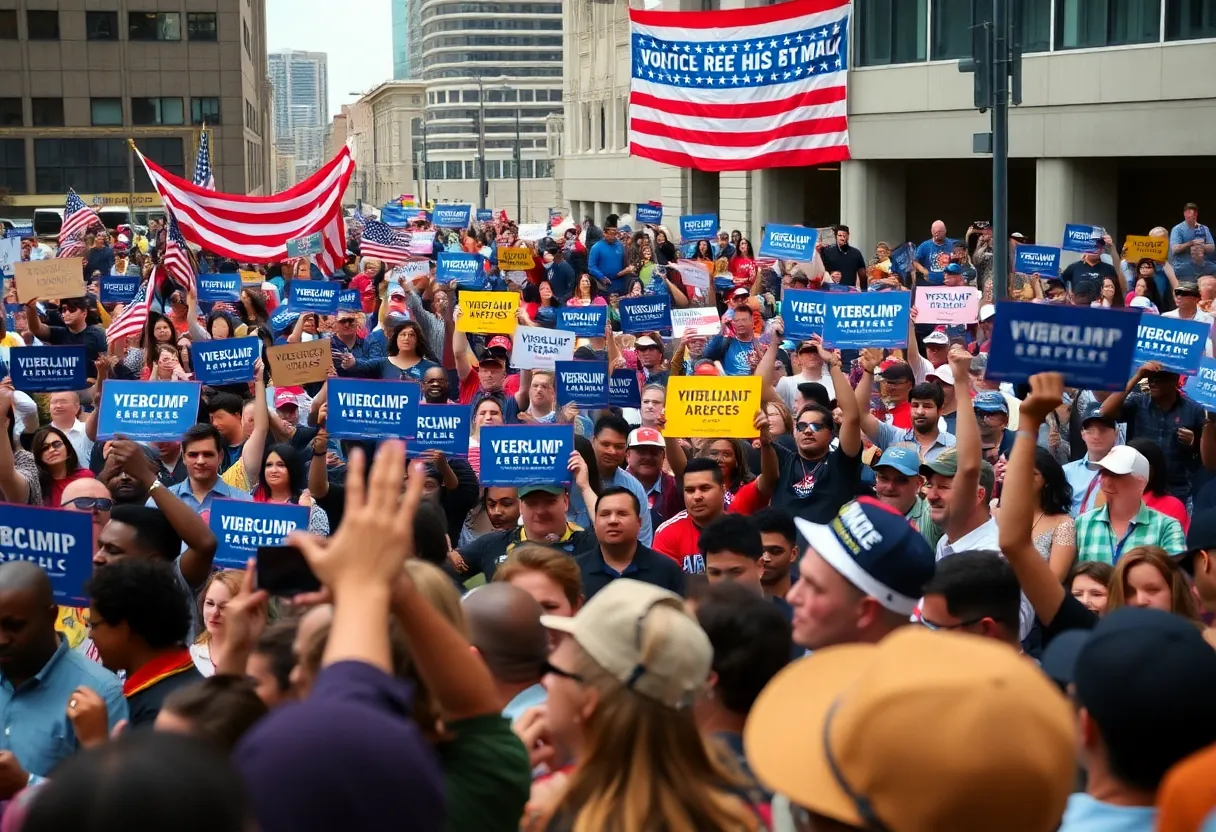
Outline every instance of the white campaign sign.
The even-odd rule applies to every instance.
[[[519,327],[516,331],[511,357],[512,366],[519,369],[555,369],[554,361],[566,361],[573,360],[575,333],[569,331],[548,329],[539,327]]]
[[[528,223],[518,225],[518,238],[523,241],[538,241],[544,239],[547,235],[547,225],[542,223]]]
[[[21,261],[21,239],[16,237],[0,238],[0,274],[7,276],[11,276],[14,274],[13,263]]]
[[[429,277],[431,264],[429,260],[412,260],[393,268],[393,276],[404,278],[407,282],[412,281],[420,277]]]
[[[671,308],[672,329],[673,337],[678,338],[693,335],[711,336],[718,335],[721,330],[721,323],[716,308]]]
[[[701,262],[681,259],[677,261],[676,267],[685,286],[708,290],[710,285],[710,274],[708,268]]]
[[[433,253],[435,232],[430,231],[428,232],[416,232],[412,233],[409,249],[412,254],[425,256]]]

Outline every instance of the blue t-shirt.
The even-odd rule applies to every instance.
[[[728,339],[719,335],[711,339],[705,348],[702,358],[721,361],[725,374],[731,376],[745,376],[753,374],[753,366],[748,357],[758,348],[755,339],[745,342],[740,341],[734,338]]]
[[[953,248],[953,241],[948,238],[940,245],[931,238],[919,244],[914,256],[914,260],[929,271],[928,277],[917,274],[917,285],[941,285],[944,281],[944,269],[949,263],[950,254]]]

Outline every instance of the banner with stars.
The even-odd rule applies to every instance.
[[[846,92],[849,7],[847,0],[792,0],[775,5],[726,11],[692,12],[631,10],[632,85],[629,109],[631,154],[677,166],[709,171],[746,170],[831,163],[849,159]]]

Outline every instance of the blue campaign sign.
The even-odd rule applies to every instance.
[[[119,303],[126,304],[131,302],[137,293],[142,281],[139,276],[108,275],[102,277],[100,286],[99,301],[104,304],[111,303]]]
[[[913,265],[915,253],[915,248],[911,242],[906,242],[893,249],[892,249],[890,258],[893,270],[901,275],[907,275],[913,271]]]
[[[470,223],[471,205],[460,205],[438,204],[433,208],[434,225],[443,228],[466,228]]]
[[[261,354],[261,340],[255,336],[196,342],[191,344],[191,365],[197,380],[204,385],[217,385],[236,384],[255,380],[254,365]]]
[[[785,337],[796,342],[804,341],[815,335],[822,335],[826,316],[827,292],[802,289],[787,289],[782,293],[781,316],[785,326],[784,331]]]
[[[380,220],[388,225],[396,227],[403,227],[407,225],[412,217],[412,210],[408,210],[397,203],[386,203],[381,209]]]
[[[1186,383],[1185,391],[1188,397],[1209,412],[1216,412],[1216,359],[1204,357],[1201,362],[1197,374]]]
[[[638,223],[643,224],[661,224],[663,213],[662,205],[659,201],[636,205],[635,218]]]
[[[818,236],[818,230],[799,226],[774,225],[770,224],[765,227],[759,251],[761,257],[771,257],[784,260],[809,261],[813,259]]]
[[[197,279],[198,289],[198,297],[201,302],[235,302],[239,300],[242,283],[239,273],[208,273],[199,275]]]
[[[24,304],[9,304],[5,303],[5,311],[6,323],[9,332],[16,332],[15,313],[24,309]]]
[[[293,312],[315,312],[320,314],[331,315],[336,314],[338,307],[338,297],[340,290],[340,284],[328,281],[294,280],[290,286],[290,294],[289,305]]]
[[[1014,271],[1019,274],[1030,275],[1037,274],[1042,277],[1057,277],[1060,271],[1061,249],[1047,246],[1018,245],[1015,255]]]
[[[417,427],[419,403],[421,398],[420,385],[414,382],[331,378],[328,384],[328,407],[327,428],[331,437],[351,439],[373,439],[414,438]]]
[[[338,311],[348,311],[363,312],[362,301],[358,290],[353,289],[351,290],[343,290],[339,292],[338,307]]]
[[[1210,332],[1210,325],[1206,323],[1148,314],[1141,316],[1137,334],[1136,347],[1133,357],[1133,369],[1151,361],[1160,362],[1165,369],[1185,375],[1196,375],[1203,358]]]
[[[462,282],[472,280],[480,276],[481,270],[481,255],[459,252],[451,252],[443,251],[437,256],[436,278],[439,283]]]
[[[630,334],[667,330],[671,329],[671,312],[669,296],[665,295],[650,295],[634,298],[620,298],[618,305],[622,332]]]
[[[270,316],[269,321],[272,331],[277,333],[294,324],[300,313],[289,308],[285,305],[280,307]]]
[[[697,241],[705,239],[712,239],[718,234],[718,214],[696,214],[694,215],[683,215],[679,218],[681,237],[681,241]]]
[[[55,601],[59,604],[72,607],[87,607],[90,601],[83,587],[92,576],[93,538],[91,513],[0,503],[0,561],[33,561],[49,575]]]
[[[481,468],[479,480],[482,486],[515,486],[535,484],[568,484],[571,478],[568,468],[570,454],[575,450],[573,425],[565,424],[547,425],[489,425],[480,429],[480,446]]]
[[[6,237],[13,237],[23,239],[31,239],[36,236],[33,227],[32,223],[28,224],[14,223],[12,228],[7,230]]]
[[[257,502],[216,498],[212,501],[209,518],[209,526],[219,542],[214,564],[219,568],[243,569],[250,558],[255,557],[258,547],[281,546],[289,534],[297,530],[308,531],[310,508],[290,503]]]
[[[911,292],[885,292],[881,293],[825,293],[826,313],[823,336],[824,343],[835,349],[861,349],[871,347],[890,347],[901,348],[907,345],[911,300]]]
[[[641,409],[641,394],[636,370],[627,368],[621,368],[613,371],[609,379],[609,407],[630,408]]]
[[[1082,253],[1094,250],[1093,238],[1102,234],[1102,229],[1096,226],[1080,224],[1066,224],[1063,236],[1063,250]]]
[[[567,306],[556,309],[557,317],[556,328],[561,330],[570,331],[581,337],[603,337],[607,318],[607,306],[571,307]]]
[[[97,431],[99,439],[110,439],[119,434],[134,440],[180,440],[182,434],[197,421],[200,395],[200,383],[188,381],[127,381],[109,380],[103,385]]]
[[[438,450],[449,456],[464,457],[468,455],[469,446],[471,411],[469,405],[455,404],[434,405],[422,404],[418,409],[416,436],[407,448],[409,457],[415,457],[424,451],[432,449]]]
[[[573,361],[555,361],[556,391],[557,404],[560,407],[573,402],[581,409],[595,409],[607,407],[609,403],[608,380],[608,366],[606,361]]]
[[[11,378],[14,389],[26,392],[78,391],[88,388],[88,370],[85,345],[20,347],[11,348],[9,361]]]
[[[476,219],[480,222],[489,222],[493,220],[493,209],[478,209],[476,213]]]
[[[1032,375],[1043,372],[1064,373],[1066,385],[1083,389],[1116,391],[1125,389],[1136,344],[1140,312],[1052,304],[1004,301],[997,304],[985,378],[990,380],[1014,383],[1024,382]]]

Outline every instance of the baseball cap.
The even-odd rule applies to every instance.
[[[706,359],[702,359],[697,362],[693,371],[693,375],[704,376],[715,376],[720,375],[718,369],[712,360]]]
[[[1200,293],[1196,282],[1185,281],[1187,282],[1179,282],[1174,291],[1175,295],[1185,295],[1198,297]]]
[[[532,484],[530,485],[522,485],[517,488],[517,496],[521,499],[527,495],[536,492],[542,492],[558,496],[567,493],[567,489],[563,485],[547,484]]]
[[[959,263],[950,263],[945,267],[944,272],[950,274],[964,274],[964,269]]]
[[[729,297],[733,298],[732,299],[740,297],[750,297],[750,293],[749,290],[743,287],[739,287],[731,291]]]
[[[818,814],[858,829],[888,829],[902,832],[1050,832],[1057,827],[1073,785],[1075,728],[1072,710],[1063,694],[1030,662],[1006,645],[960,633],[933,633],[922,627],[902,627],[876,644],[847,644],[825,648],[789,664],[766,685],[751,709],[744,731],[745,755],[763,786]]]
[[[577,348],[573,354],[573,358],[579,360],[596,360],[597,357],[595,352],[591,347],[583,345]]]
[[[633,430],[629,435],[627,442],[628,447],[637,447],[650,446],[654,447],[665,448],[665,443],[662,435],[658,430],[651,428],[641,427]]]
[[[1012,239],[1020,241],[1025,241],[1025,236],[1020,232],[1013,232],[1008,236]]]
[[[891,382],[915,382],[915,376],[910,366],[904,361],[897,359],[890,359],[879,366],[879,373],[884,381]]]
[[[1129,305],[1130,308],[1140,308],[1157,315],[1158,310],[1155,304],[1148,298],[1144,296],[1137,296],[1132,299]]]
[[[923,587],[934,575],[935,557],[927,542],[902,516],[889,507],[871,498],[861,498],[844,505],[828,525],[815,524],[801,518],[794,518],[798,530],[809,546],[838,573],[861,591],[875,598],[884,607],[898,614],[912,615]]]
[[[948,385],[955,385],[955,380],[951,366],[947,362],[938,367],[934,368],[931,372],[927,374],[927,378],[935,378]]]
[[[935,329],[923,339],[925,344],[940,345],[949,345],[949,338],[943,327],[939,327]]]
[[[978,411],[993,413],[998,412],[1008,414],[1009,410],[1008,405],[1003,395],[997,391],[984,391],[974,396],[973,405],[974,409]]]
[[[304,392],[301,388],[293,387],[276,388],[274,399],[274,405],[276,409],[286,406],[293,406],[298,408],[299,404],[298,400],[298,396]]]
[[[995,306],[992,304],[985,304],[980,307],[978,318],[979,322],[985,322],[995,316]]]
[[[970,374],[983,378],[986,371],[988,360],[988,354],[981,352],[973,356],[970,365]]]
[[[936,475],[951,477],[956,476],[958,467],[957,452],[954,448],[940,452],[933,460],[927,460],[920,465],[920,474],[927,478]],[[995,472],[991,464],[984,459],[980,463],[980,484],[985,490],[987,494],[991,495],[995,485]]]
[[[874,468],[885,467],[891,467],[900,473],[910,477],[919,475],[921,463],[918,453],[909,447],[895,445],[884,450]]]
[[[1101,403],[1096,401],[1090,403],[1084,410],[1081,423],[1084,428],[1090,421],[1099,420],[1113,428],[1116,427],[1116,420],[1112,417],[1102,415]]]
[[[696,620],[685,611],[682,597],[656,586],[627,578],[619,578],[595,594],[572,618],[545,614],[540,620],[546,628],[570,635],[581,649],[601,668],[630,690],[675,710],[689,709],[701,694],[712,666],[713,650],[709,639]],[[650,648],[645,656],[642,651],[644,643]]]
[[[1174,556],[1174,560],[1189,574],[1193,576],[1194,572],[1194,557],[1200,550],[1206,550],[1216,556],[1216,512],[1208,511],[1194,512],[1186,537],[1187,550],[1178,555]]]
[[[498,335],[489,339],[486,345],[488,349],[500,348],[506,351],[510,350],[512,346],[511,340],[507,337],[503,335]]]
[[[1115,447],[1101,460],[1096,463],[1101,468],[1113,474],[1120,475],[1130,474],[1145,480],[1150,478],[1150,465],[1147,459],[1139,452],[1130,446],[1126,445],[1120,445]]]
[[[641,348],[642,347],[661,347],[661,344],[657,342],[652,337],[643,335],[639,337],[635,340],[635,347]]]

